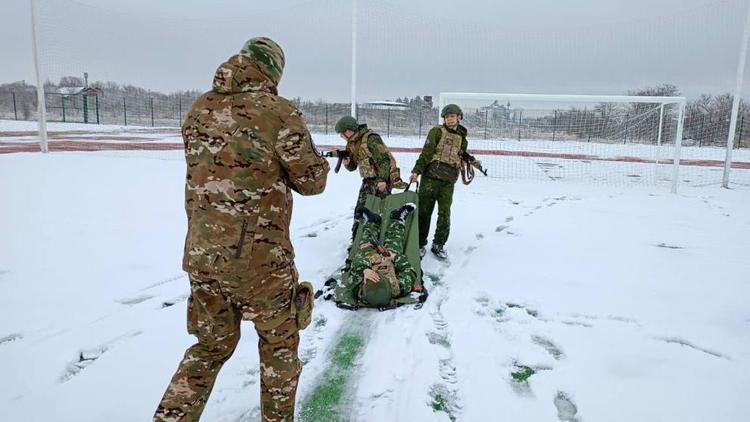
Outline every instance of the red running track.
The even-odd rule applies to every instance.
[[[79,141],[61,139],[49,142],[49,151],[54,152],[83,152],[106,151],[156,151],[182,150],[184,145],[176,143],[152,142],[134,142],[122,143]],[[655,160],[638,157],[623,156],[605,157],[585,154],[563,153],[553,153],[529,151],[494,150],[475,150],[469,150],[473,155],[488,156],[501,156],[560,159],[586,161],[623,162],[633,163],[654,164]],[[0,154],[4,154],[24,152],[36,152],[40,151],[38,144],[21,142],[0,142]],[[724,167],[724,161],[717,160],[682,159],[679,165],[706,167]],[[421,147],[390,147],[391,152],[412,153],[421,153]],[[732,168],[739,169],[750,169],[750,162],[736,162],[732,162]],[[333,145],[317,145],[322,150],[329,150],[341,148],[341,146]],[[663,160],[661,164],[672,164],[674,160]],[[136,141],[132,137],[126,141]],[[149,138],[141,138],[145,140]]]

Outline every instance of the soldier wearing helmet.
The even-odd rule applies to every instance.
[[[309,325],[312,308],[312,286],[308,283],[299,283],[289,231],[294,190],[303,196],[323,193],[329,169],[328,162],[317,153],[300,112],[293,103],[277,95],[277,87],[282,75],[285,59],[282,49],[269,38],[253,38],[246,43],[240,52],[218,67],[213,80],[213,89],[199,97],[191,106],[182,127],[187,167],[185,199],[188,226],[182,267],[189,275],[191,293],[187,301],[187,329],[199,341],[187,350],[154,415],[154,421],[199,421],[220,369],[233,353],[240,339],[241,320],[252,320],[259,338],[261,409],[261,420],[268,421],[293,421],[297,385],[302,366],[298,357],[299,331]]]
[[[400,171],[393,156],[384,143],[380,135],[369,129],[366,124],[359,124],[353,116],[344,116],[338,120],[335,126],[336,132],[347,142],[346,147],[347,157],[342,160],[348,171],[354,171],[358,169],[362,178],[362,182],[355,207],[355,210],[361,209],[364,205],[367,195],[371,194],[383,198],[391,193],[392,188],[403,189],[407,185],[400,179]],[[352,229],[352,240],[356,235],[359,223],[359,217],[355,211],[354,221]]]
[[[454,188],[460,172],[462,154],[466,152],[468,146],[466,128],[459,123],[463,116],[461,108],[455,104],[448,104],[440,111],[444,124],[433,127],[428,133],[427,139],[420,155],[412,171],[410,181],[415,182],[421,177],[421,183],[419,187],[419,241],[421,257],[425,254],[432,214],[437,202],[438,210],[438,216],[431,251],[437,258],[443,260],[447,259],[445,244],[448,240],[450,229],[450,214]]]

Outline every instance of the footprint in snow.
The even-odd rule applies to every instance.
[[[122,298],[117,300],[117,303],[124,305],[130,306],[142,303],[153,298],[155,296],[147,295],[140,295],[135,297],[127,298]]]
[[[1,337],[0,338],[0,345],[17,341],[23,339],[23,335],[19,333],[14,333]]]
[[[65,383],[81,373],[86,368],[96,361],[105,353],[118,344],[124,341],[142,334],[141,330],[124,334],[108,342],[102,344],[93,348],[80,350],[77,357],[68,364],[67,367],[59,379],[59,383]]]
[[[562,422],[579,422],[579,420],[576,416],[578,412],[578,408],[577,407],[569,396],[569,395],[564,392],[558,392],[553,401],[558,413],[558,419]]]
[[[176,297],[162,302],[161,307],[162,309],[170,307],[187,300],[188,296],[189,295],[181,295]]]

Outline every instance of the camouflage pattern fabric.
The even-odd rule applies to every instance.
[[[277,80],[268,75],[263,63],[245,55],[235,55],[217,69],[212,90],[198,98],[190,108],[182,128],[187,166],[185,201],[188,225],[182,268],[191,276],[191,293],[188,306],[188,331],[198,338],[198,343],[188,349],[155,414],[155,421],[198,421],[220,367],[231,355],[239,339],[240,320],[253,320],[260,337],[259,346],[261,361],[261,412],[263,421],[292,421],[299,368],[297,356],[298,324],[292,310],[292,297],[297,290],[298,283],[289,231],[292,208],[292,190],[304,195],[320,194],[325,188],[329,165],[316,151],[301,114],[293,103],[275,94]]]
[[[360,218],[356,211],[357,210],[364,206],[368,195],[374,195],[380,198],[384,198],[390,194],[391,190],[390,186],[386,186],[386,191],[382,192],[377,189],[377,185],[378,181],[375,179],[363,179],[358,195],[357,201],[355,205],[355,210],[352,229],[352,241],[355,237],[359,226]]]
[[[421,153],[411,173],[428,176],[435,179],[452,182],[457,181],[459,175],[460,163],[460,154],[468,149],[468,143],[466,139],[467,131],[465,127],[459,125],[454,129],[448,127],[444,125],[439,125],[432,128],[428,133],[426,141]],[[456,144],[460,137],[460,147],[455,151]],[[451,142],[450,148],[446,148],[448,142]],[[449,151],[445,154],[440,153],[444,151]]]
[[[419,208],[418,212],[419,226],[419,243],[420,247],[424,247],[427,243],[431,220],[436,201],[438,206],[438,216],[435,233],[433,240],[433,244],[445,245],[448,239],[450,231],[450,217],[452,200],[455,184],[455,182],[447,182],[431,178],[423,175],[418,192],[419,198]]]
[[[285,57],[282,49],[275,42],[268,38],[262,37],[257,37],[249,40],[243,45],[240,54],[254,61],[266,76],[270,78],[274,85],[278,85],[282,75],[285,64]]]
[[[187,350],[163,397],[154,417],[154,421],[199,421],[219,371],[224,363],[231,357],[240,339],[240,323],[248,313],[257,315],[272,319],[277,311],[267,308],[266,302],[278,300],[278,292],[289,291],[288,287],[297,282],[294,268],[290,267],[259,282],[258,295],[252,300],[239,304],[223,294],[218,280],[190,276],[191,294],[188,300],[188,332],[196,336],[199,341]],[[262,421],[293,421],[296,390],[301,367],[297,354],[299,339],[296,320],[288,316],[279,326],[269,330],[256,329],[259,337]],[[291,294],[285,295],[282,308],[291,306]]]
[[[379,135],[369,130],[366,124],[362,124],[355,135],[347,141],[346,151],[351,154],[351,158],[349,162],[346,166],[347,170],[354,171],[359,167],[361,175],[363,179],[374,178],[378,181],[382,181],[389,182],[391,178],[391,164],[392,157],[384,143]]]
[[[363,228],[362,240],[352,260],[350,273],[349,286],[355,297],[359,297],[359,293],[363,280],[363,270],[370,268],[385,273],[386,268],[374,268],[375,266],[382,267],[391,266],[386,270],[390,274],[395,274],[398,283],[392,283],[392,297],[398,297],[408,295],[412,290],[413,286],[417,279],[417,273],[403,253],[406,241],[406,228],[402,222],[391,220],[388,226],[382,246],[393,253],[391,257],[382,257],[371,239],[378,239],[380,232],[380,225],[373,222],[366,223]]]

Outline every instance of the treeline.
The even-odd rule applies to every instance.
[[[523,105],[494,103],[466,111],[464,124],[469,128],[474,138],[549,139],[572,139],[601,142],[628,142],[657,143],[660,114],[659,104],[607,103],[530,110]],[[201,93],[195,90],[164,93],[130,85],[97,81],[89,84],[97,98],[89,97],[85,105],[82,96],[69,94],[87,83],[81,77],[65,76],[56,83],[45,82],[48,121],[57,121],[150,126],[179,126],[188,107]],[[437,106],[419,96],[395,98],[400,107],[387,107],[358,104],[357,114],[359,118],[384,135],[423,136],[437,119]],[[683,138],[688,145],[724,145],[728,134],[733,96],[729,93],[717,95],[704,94],[686,104]],[[0,119],[36,120],[37,96],[35,86],[22,82],[0,84]],[[350,113],[350,104],[307,100],[295,98],[312,130],[319,133],[331,133],[337,119]],[[738,145],[750,145],[750,106],[742,100],[737,130]],[[664,111],[661,138],[665,142],[673,142],[676,136],[677,106],[667,106]],[[644,96],[681,96],[679,89],[670,83],[628,91],[627,95]]]

